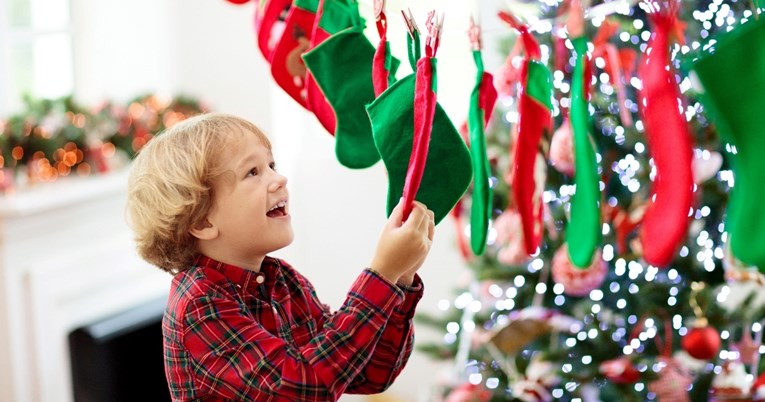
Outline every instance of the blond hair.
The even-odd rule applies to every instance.
[[[128,184],[127,212],[129,224],[135,233],[138,253],[143,259],[172,274],[182,271],[190,266],[197,251],[197,240],[189,232],[203,223],[212,207],[214,198],[213,183],[229,172],[221,166],[226,152],[247,134],[254,134],[271,150],[270,141],[257,126],[241,118],[221,113],[209,113],[193,117],[177,124],[150,141],[139,153],[132,164]]]

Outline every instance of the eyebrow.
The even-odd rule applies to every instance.
[[[236,168],[237,168],[237,170],[243,169],[249,166],[250,164],[258,162],[259,160],[257,156],[253,154],[251,154],[240,161]],[[271,160],[273,160],[273,156],[271,152],[269,150],[268,154],[268,158],[269,156]]]

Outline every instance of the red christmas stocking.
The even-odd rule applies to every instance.
[[[334,0],[319,0],[316,16],[312,30],[310,49],[312,49],[324,42],[330,36],[354,25],[357,5],[351,2]],[[306,93],[306,100],[309,108],[315,115],[324,128],[331,134],[335,135],[336,125],[336,119],[334,111],[309,70],[306,75],[305,89]]]
[[[301,58],[302,54],[309,49],[314,20],[319,0],[294,0],[290,9],[287,14],[284,29],[281,38],[274,49],[269,60],[272,74],[276,83],[286,92],[301,105],[307,108],[304,90],[305,84],[306,68]]]
[[[652,196],[644,216],[640,233],[640,237],[645,259],[649,264],[659,267],[665,267],[671,263],[679,246],[687,234],[694,184],[692,174],[692,148],[690,132],[685,118],[678,106],[681,95],[670,61],[670,32],[676,24],[677,3],[673,2],[669,9],[649,14],[654,27],[654,34],[649,43],[648,49],[639,68],[638,74],[643,83],[639,101],[648,139],[649,151],[656,167],[656,176],[651,190]]]
[[[254,24],[257,37],[258,46],[264,58],[268,61],[277,43],[276,38],[281,36],[284,26],[284,20],[288,11],[292,4],[291,0],[261,0],[258,5],[255,15]]]
[[[542,191],[545,183],[538,183],[535,179],[535,173],[540,168],[544,168],[544,159],[538,158],[540,142],[545,131],[551,131],[552,123],[552,89],[550,72],[539,60],[541,53],[538,44],[525,25],[519,23],[509,13],[501,12],[499,17],[520,32],[526,55],[522,63],[519,114],[519,135],[515,148],[512,172],[512,192],[515,203],[521,216],[524,236],[524,243],[527,254],[533,254],[540,247],[543,235],[543,213]]]
[[[391,56],[390,45],[387,39],[387,20],[384,9],[385,0],[375,0],[375,11],[377,28],[380,39],[374,55],[372,69],[372,77],[376,97],[380,95],[386,89],[395,82],[395,73],[400,63],[398,59]]]

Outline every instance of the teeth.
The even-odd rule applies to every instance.
[[[281,207],[285,207],[287,205],[286,201],[281,201],[278,203],[270,209],[269,208],[269,212],[276,209]]]

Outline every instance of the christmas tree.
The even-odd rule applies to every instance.
[[[483,185],[474,185],[452,212],[461,253],[470,269],[470,280],[458,289],[454,299],[440,301],[441,316],[417,315],[419,322],[444,330],[443,341],[420,347],[435,358],[454,359],[454,369],[433,397],[438,401],[615,401],[756,400],[762,367],[760,360],[765,281],[755,266],[765,268],[756,257],[765,251],[757,231],[750,228],[762,214],[748,199],[761,200],[758,176],[757,137],[764,130],[742,115],[763,109],[762,63],[765,41],[757,4],[731,0],[589,4],[550,0],[519,8],[523,13],[504,10],[499,17],[508,22],[507,41],[501,47],[508,60],[494,78],[500,96],[484,133],[491,191],[489,224],[485,250],[469,241],[481,219],[470,218],[471,207],[487,195]],[[735,87],[740,96],[715,103],[712,77],[717,77],[719,88]],[[550,103],[545,102],[544,75],[539,66],[549,69]],[[717,72],[705,66],[713,62],[724,67]],[[543,123],[548,106],[552,124]],[[726,50],[748,42],[740,52]]]

